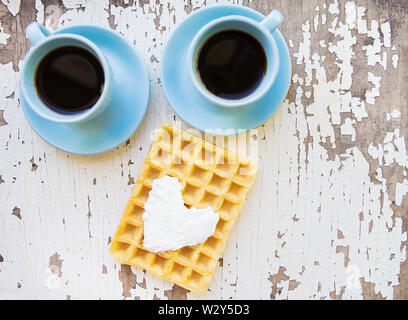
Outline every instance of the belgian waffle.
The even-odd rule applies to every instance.
[[[161,278],[168,280],[193,292],[202,292],[206,290],[213,275],[218,260],[222,254],[231,229],[237,219],[245,200],[246,195],[252,185],[256,175],[257,167],[249,161],[226,149],[214,145],[169,124],[162,124],[161,128],[156,131],[154,140],[144,162],[113,239],[109,250],[114,260],[120,263],[127,264],[139,267]],[[219,220],[214,234],[203,243],[195,246],[188,246],[177,250],[155,253],[147,251],[143,246],[143,224],[142,215],[144,211],[144,204],[148,198],[154,179],[160,178],[166,175],[178,178],[182,186],[182,194],[186,207],[206,208],[210,204],[219,215]]]

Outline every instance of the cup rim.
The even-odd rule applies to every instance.
[[[272,86],[278,72],[279,66],[279,56],[276,44],[272,34],[268,29],[259,22],[244,16],[236,15],[230,15],[215,19],[203,26],[194,37],[188,49],[187,58],[190,77],[195,87],[203,97],[215,104],[222,107],[231,108],[241,107],[249,105],[261,99]],[[267,69],[270,75],[266,80],[266,84],[260,90],[254,89],[256,90],[244,98],[235,100],[222,98],[217,96],[205,88],[196,69],[196,60],[203,44],[206,40],[216,33],[212,33],[208,36],[205,36],[205,33],[216,25],[233,20],[249,24],[253,27],[261,31],[263,35],[267,38],[272,50],[274,63],[270,63],[267,56]],[[264,49],[265,49],[263,43],[259,41],[256,36],[252,35],[258,40]],[[226,28],[225,30],[230,30]]]
[[[43,39],[45,40],[32,47],[24,60],[21,83],[22,83],[21,89],[24,97],[31,109],[41,117],[50,121],[69,124],[81,122],[94,116],[98,112],[102,105],[103,101],[107,98],[111,80],[111,71],[106,58],[103,53],[94,42],[82,36],[74,34],[52,34]],[[26,75],[27,70],[26,66],[30,63],[30,59],[44,46],[51,41],[57,40],[59,39],[74,39],[85,44],[92,49],[85,48],[83,49],[90,51],[99,61],[104,72],[104,84],[102,92],[98,100],[90,109],[73,115],[59,113],[47,107],[37,94],[35,98],[34,98],[28,94],[26,86],[27,81],[31,81],[27,76],[35,76],[35,72],[38,68],[35,65],[33,74]],[[47,50],[46,53],[40,55],[43,57],[54,49],[65,45],[59,45]],[[45,107],[50,112],[45,112],[40,108]],[[42,107],[38,107],[39,103]]]

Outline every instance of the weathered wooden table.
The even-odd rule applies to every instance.
[[[280,9],[286,19],[280,28],[288,43],[293,63],[292,83],[287,98],[277,114],[264,125],[244,137],[257,142],[259,174],[239,221],[234,229],[209,290],[204,295],[195,295],[137,269],[113,263],[107,251],[112,236],[150,143],[151,132],[164,120],[179,122],[166,100],[161,89],[159,66],[163,49],[173,30],[189,13],[214,1],[121,0],[117,1],[71,0],[1,0],[0,8],[0,298],[115,299],[172,299],[176,298],[267,299],[303,298],[310,299],[408,299],[407,225],[408,159],[406,146],[408,110],[408,5],[406,1],[299,1],[245,1],[241,3],[266,14],[273,8]],[[52,29],[74,24],[89,23],[115,29],[141,52],[148,67],[151,84],[151,103],[145,120],[130,140],[111,152],[91,157],[74,156],[54,149],[37,136],[25,119],[20,105],[18,81],[23,59],[30,46],[24,34],[25,25],[35,20]]]

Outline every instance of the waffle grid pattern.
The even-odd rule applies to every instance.
[[[202,292],[206,290],[212,277],[218,260],[222,254],[231,229],[237,219],[256,174],[257,168],[249,161],[242,159],[232,152],[209,143],[169,124],[163,124],[161,128],[156,132],[155,137],[141,170],[112,241],[110,252],[114,260],[120,263],[128,264],[139,267],[159,277],[175,283],[193,292]],[[173,251],[168,251],[157,253],[149,252],[143,248],[143,222],[142,218],[144,204],[147,200],[151,189],[153,180],[165,175],[178,178],[182,186],[182,195],[186,206],[201,208],[211,205],[219,216],[219,220],[214,234],[203,243],[195,246],[189,246]]]

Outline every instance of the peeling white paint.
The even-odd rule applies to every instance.
[[[0,23],[0,44],[7,44],[7,41],[11,36],[3,31],[3,28],[1,22]]]
[[[136,277],[136,282],[139,284],[135,288],[131,290],[132,296],[140,297],[140,299],[145,299],[152,300],[155,296],[160,299],[168,299],[164,294],[164,290],[172,290],[173,284],[168,281],[158,278],[148,273],[141,269],[132,266],[131,270]],[[146,287],[139,285],[145,281]]]
[[[353,125],[355,122],[355,121],[349,118],[346,118],[344,122],[340,127],[341,131],[341,134],[346,135],[350,135],[351,137],[351,141],[355,141],[356,137],[356,132],[353,126]]]
[[[396,184],[395,197],[396,205],[400,206],[404,197],[408,192],[408,180],[406,179],[404,179],[402,183],[398,183]]]
[[[7,8],[12,15],[15,16],[19,12],[20,8],[21,0],[1,0],[2,3],[7,6]]]
[[[400,130],[395,128],[394,132],[387,132],[387,133],[382,144],[380,144],[376,147],[371,143],[368,150],[369,154],[374,158],[372,159],[378,159],[379,165],[390,166],[388,165],[397,164],[406,169],[408,168],[408,158],[406,150],[405,142],[404,137],[400,136]]]
[[[399,56],[395,54],[392,56],[392,63],[394,68],[397,68],[398,64]]]
[[[367,31],[367,35],[371,38],[374,39],[373,43],[362,47],[363,51],[365,51],[368,58],[368,66],[375,66],[378,62],[386,71],[387,63],[387,52],[381,50],[383,45],[380,38],[379,27],[379,23],[375,20],[371,20],[371,29]],[[387,45],[391,45],[388,42]],[[387,38],[387,42],[389,41]]]
[[[59,27],[83,23],[91,24],[95,24],[106,27],[109,27],[108,18],[109,15],[108,10],[109,0],[98,1],[76,0],[62,0],[64,7],[68,9],[65,13],[60,16],[59,21]]]
[[[326,24],[326,20],[327,20],[326,14],[323,13],[321,17],[321,21],[322,25],[325,25]]]
[[[338,14],[340,13],[338,0],[334,0],[334,2],[329,5],[329,7],[328,11],[332,14]]]
[[[401,116],[401,112],[399,110],[395,109],[394,108],[391,114],[391,117],[394,118],[399,118]]]
[[[356,20],[356,13],[357,15],[356,7],[354,3],[355,2],[348,2],[345,4],[346,22],[348,24],[350,29],[354,29]]]
[[[366,97],[366,102],[369,104],[374,104],[375,102],[375,97],[378,97],[380,94],[380,90],[379,92],[380,86],[381,77],[376,77],[372,72],[368,72],[368,82],[371,82],[374,86],[371,90],[367,90],[365,95]]]
[[[401,112],[399,110],[395,109],[392,109],[394,110],[390,113],[386,113],[387,121],[390,121],[392,119],[396,119],[400,117],[401,116]]]
[[[319,14],[316,14],[314,20],[314,31],[317,32],[319,23]]]
[[[366,8],[362,7],[358,7],[357,10],[357,17],[358,33],[361,34],[365,34],[368,32],[367,27],[367,23],[365,19],[364,19]]]
[[[44,24],[44,5],[41,0],[36,0],[35,3],[35,7],[37,12],[36,15],[36,21],[41,24]]]
[[[389,22],[386,22],[381,24],[381,31],[383,35],[384,39],[384,46],[388,48],[391,47],[391,27]]]
[[[353,30],[357,28],[359,35],[367,34],[366,23],[364,17],[366,8],[357,7],[350,1],[346,5],[346,24],[334,18],[328,30],[340,39],[329,45],[330,52],[336,55],[336,61],[339,71],[335,80],[327,81],[320,57],[311,52],[311,34],[308,20],[302,27],[303,38],[295,55],[298,63],[304,64],[306,78],[305,87],[312,85],[314,102],[305,106],[308,115],[306,127],[303,123],[302,104],[303,87],[297,86],[295,103],[288,106],[293,120],[283,124],[284,130],[298,133],[300,142],[304,140],[309,133],[313,138],[313,144],[309,144],[307,155],[301,144],[298,153],[302,160],[305,156],[314,163],[312,167],[307,169],[302,164],[297,173],[300,180],[298,187],[300,197],[296,199],[280,199],[275,210],[283,213],[273,220],[277,225],[276,232],[284,235],[277,239],[275,255],[269,262],[274,270],[267,274],[277,274],[280,266],[284,266],[289,280],[282,280],[279,284],[281,291],[277,298],[328,298],[329,292],[340,295],[342,286],[346,286],[342,294],[343,298],[362,298],[360,278],[375,284],[374,292],[386,297],[392,297],[393,293],[392,283],[398,283],[398,273],[388,274],[385,278],[379,270],[385,267],[375,268],[370,264],[380,260],[393,270],[398,270],[400,262],[406,260],[405,247],[402,249],[397,245],[391,248],[383,242],[387,249],[379,250],[377,234],[386,234],[388,240],[397,244],[406,239],[406,232],[402,233],[402,219],[397,219],[394,226],[391,218],[393,214],[390,206],[391,202],[388,196],[386,182],[378,168],[377,179],[381,184],[373,184],[368,177],[368,164],[358,148],[352,148],[340,157],[336,156],[332,162],[327,159],[327,152],[316,143],[329,140],[335,149],[333,125],[340,125],[341,135],[351,135],[351,141],[355,141],[357,136],[354,126],[368,116],[364,102],[358,97],[354,97],[346,90],[351,88],[353,76],[351,61],[354,54],[353,46],[356,42]],[[387,144],[376,147],[372,144],[368,147],[368,153],[379,161],[379,165],[389,165],[393,162],[405,166],[406,153],[404,141],[397,130],[391,136],[393,149]],[[369,70],[367,79],[374,87],[366,91],[367,103],[374,104],[380,92],[382,78]],[[327,171],[327,184],[321,185],[323,180],[319,179],[321,187],[307,195],[302,192],[302,188],[307,188],[307,181],[313,181],[314,169],[326,178]],[[402,198],[406,194],[405,185],[399,184],[397,194],[399,206]],[[340,119],[340,113],[351,111],[354,118],[345,118],[343,123]],[[287,187],[291,190],[291,186],[282,177],[279,181],[279,189]],[[295,280],[300,283],[294,291],[288,289],[290,280]],[[372,31],[368,36],[376,38],[376,22],[371,22]],[[347,262],[342,251],[337,254],[337,248],[348,248]],[[371,52],[367,57],[367,66],[374,65]],[[334,1],[329,12],[335,14],[338,10]],[[376,54],[381,52],[382,44],[377,43],[377,49],[372,52]],[[309,81],[312,70],[316,71],[313,81]],[[306,212],[316,212],[310,216],[300,209],[307,207]],[[306,250],[302,239],[308,239]],[[275,120],[275,126],[284,116],[280,114],[279,120]],[[381,63],[385,71],[386,63],[380,59]],[[280,176],[286,177],[285,172],[280,171]],[[299,75],[296,75],[294,83],[298,82]],[[281,153],[283,145],[279,144],[278,148]],[[341,238],[335,233],[341,231]],[[399,116],[397,112],[393,112],[394,116]],[[299,220],[292,220],[294,215]],[[322,228],[329,232],[321,232]],[[390,254],[395,257],[390,260]]]

